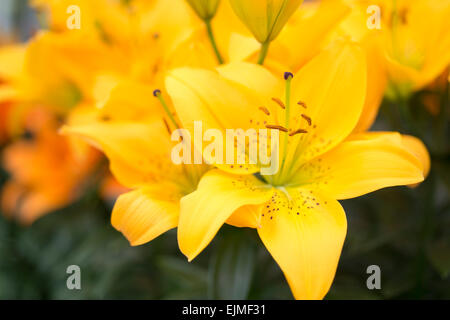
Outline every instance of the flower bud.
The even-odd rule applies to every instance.
[[[241,20],[250,30],[258,41],[262,43],[270,42],[276,38],[288,20],[304,0],[229,0],[236,14]]]
[[[216,13],[220,0],[187,0],[187,1],[201,19],[205,20],[209,20],[213,18]]]

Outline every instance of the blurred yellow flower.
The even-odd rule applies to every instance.
[[[347,32],[353,35],[357,34],[359,38],[371,37],[383,39],[379,42],[384,54],[384,63],[376,63],[382,68],[386,68],[388,83],[387,94],[391,99],[407,98],[411,93],[422,89],[440,75],[450,63],[450,35],[448,31],[448,17],[450,13],[450,0],[417,0],[413,1],[405,0],[378,0],[374,1],[362,0],[345,0],[353,6],[352,21],[348,21]],[[380,28],[367,28],[367,21],[369,17],[366,11],[370,5],[377,5],[380,9],[381,14]]]
[[[280,166],[276,175],[264,175],[257,165],[217,165],[220,170],[210,171],[202,178],[196,191],[182,198],[178,234],[180,250],[192,261],[209,243],[225,222],[235,226],[257,228],[260,238],[283,271],[296,299],[321,299],[326,295],[332,283],[347,230],[345,213],[337,200],[353,198],[385,187],[417,183],[423,181],[424,167],[418,156],[405,147],[402,137],[397,133],[368,133],[361,135],[351,135],[361,115],[366,95],[366,69],[365,54],[356,44],[338,43],[323,52],[302,68],[294,78],[287,72],[284,84],[262,67],[245,63],[231,64],[218,68],[218,72],[186,68],[171,71],[167,78],[166,87],[184,127],[192,131],[194,121],[203,121],[203,128],[230,129],[275,129],[280,131]]]
[[[25,46],[19,45],[10,45],[0,48],[0,144],[6,141],[11,134],[11,117],[14,105],[12,104],[17,98],[19,93],[17,89],[17,83],[21,76],[25,58],[25,53],[26,49]]]
[[[294,13],[278,36],[271,44],[270,50],[265,61],[265,66],[275,73],[281,74],[287,70],[295,72],[312,58],[329,43],[329,38],[333,31],[350,12],[350,8],[340,0],[332,0],[334,1],[307,2],[300,6]],[[257,56],[260,46],[256,40],[250,36],[245,35],[241,30],[232,34],[229,50],[230,54],[230,62],[243,61],[252,62],[257,61]]]

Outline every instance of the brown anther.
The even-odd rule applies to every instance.
[[[292,136],[303,133],[307,133],[309,132],[303,129],[299,129],[295,131],[290,133],[289,136]]]
[[[298,101],[300,102],[296,103],[306,109],[307,107],[306,103],[302,101]]]
[[[407,8],[403,8],[402,10],[399,10],[399,17],[402,24],[407,24],[408,22],[408,15],[409,13]]]
[[[308,116],[304,114],[300,115],[303,116],[301,117],[307,121],[309,126],[313,125],[312,124],[312,119]]]
[[[273,101],[279,105],[282,109],[286,109],[285,105],[284,104],[280,99],[276,98],[272,98]]]
[[[163,118],[163,121],[167,130],[167,131],[169,134],[170,135],[171,135],[171,131],[169,125],[166,120],[167,119]]]
[[[287,130],[285,127],[277,125],[266,125],[266,128],[271,129],[280,130],[278,131],[288,132],[288,128]]]
[[[263,106],[258,108],[260,109],[258,110],[260,110],[265,113],[265,114],[269,116],[270,114],[269,110],[265,107]]]

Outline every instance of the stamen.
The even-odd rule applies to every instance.
[[[265,114],[269,116],[270,114],[269,110],[265,107],[263,106],[258,109],[260,110],[265,113]]]
[[[407,24],[408,22],[408,13],[409,13],[407,8],[404,8],[398,11],[400,12],[398,13],[400,20],[402,23],[403,24]]]
[[[292,136],[303,133],[307,133],[309,132],[303,129],[299,129],[295,131],[290,133],[289,136]]]
[[[307,121],[309,126],[313,125],[312,124],[312,119],[306,115],[304,114],[300,115]]]
[[[285,105],[284,104],[280,99],[276,98],[272,98],[272,100],[278,104],[282,109],[286,109]]]
[[[167,130],[169,134],[170,135],[171,135],[171,131],[169,125],[166,120],[167,119],[163,118],[163,121]]]
[[[170,111],[163,97],[162,98],[161,90],[157,89],[153,91],[154,98],[155,96],[160,102],[169,118],[174,125],[177,129],[181,129],[180,128],[175,120],[173,115]]]
[[[306,109],[307,109],[307,106],[305,102],[301,101],[297,102],[297,104],[301,106]]]
[[[288,128],[287,130],[285,127],[278,125],[266,125],[266,128],[271,129],[279,130],[280,131],[284,132],[288,132]]]

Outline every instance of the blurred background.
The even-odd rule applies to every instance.
[[[131,247],[123,236],[111,227],[110,218],[113,201],[104,200],[98,187],[90,188],[72,205],[44,216],[29,226],[23,226],[0,212],[0,299],[293,299],[288,286],[279,268],[263,246],[254,230],[224,227],[209,247],[192,263],[188,263],[177,247],[176,232],[172,230],[148,244],[138,247]],[[427,180],[417,188],[402,187],[379,191],[357,199],[343,202],[348,218],[348,234],[333,286],[326,299],[450,299],[450,148],[448,83],[437,90],[433,88],[419,92],[409,101],[414,130],[426,144],[432,156],[432,170]],[[0,0],[0,44],[27,40],[41,27],[39,15],[32,11],[25,0]],[[375,126],[376,130],[398,130],[396,106],[385,101]],[[77,265],[81,267],[82,289],[70,291],[66,286],[66,270],[69,265]],[[381,290],[369,290],[365,284],[369,275],[366,271],[371,264],[381,268]],[[0,187],[9,180],[8,173],[0,166]],[[433,108],[430,101],[443,107]],[[403,128],[402,133],[407,133],[411,128]]]

